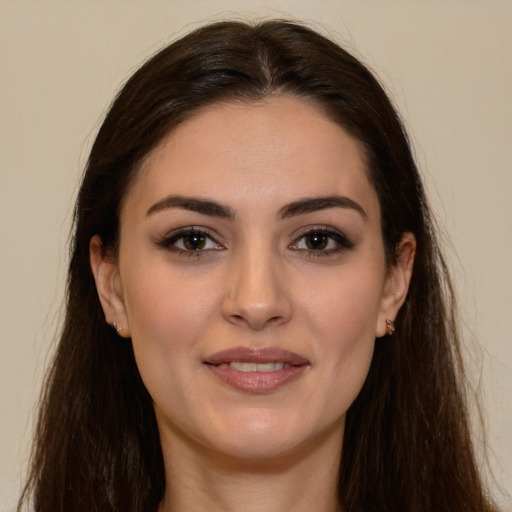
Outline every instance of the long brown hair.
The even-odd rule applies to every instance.
[[[141,162],[168,132],[202,106],[225,99],[256,101],[268,96],[284,94],[311,99],[361,143],[366,160],[368,176],[379,197],[382,215],[382,234],[390,266],[396,262],[394,250],[403,232],[410,231],[417,237],[417,254],[408,297],[398,316],[394,337],[377,340],[373,361],[363,389],[348,412],[339,475],[339,500],[345,512],[480,512],[493,510],[483,488],[473,453],[465,404],[464,377],[456,326],[452,288],[439,248],[422,185],[401,120],[378,82],[362,63],[337,45],[308,28],[290,22],[270,21],[253,25],[228,21],[203,27],[161,50],[130,78],[113,103],[101,127],[90,155],[76,205],[67,290],[67,310],[60,342],[44,386],[30,476],[18,509],[31,502],[36,512],[155,511],[163,495],[165,483],[163,460],[151,399],[138,373],[130,342],[122,341],[105,322],[89,264],[89,243],[92,236],[99,233],[105,250],[117,251],[120,205]]]

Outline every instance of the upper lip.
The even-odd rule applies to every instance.
[[[233,362],[262,363],[282,362],[294,366],[299,366],[309,364],[307,359],[294,352],[276,347],[245,347],[241,346],[220,351],[209,356],[204,361],[204,363],[214,365]]]

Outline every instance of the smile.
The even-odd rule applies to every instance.
[[[221,369],[228,368],[228,367],[238,371],[245,372],[253,372],[266,373],[281,370],[285,368],[289,368],[292,366],[290,364],[282,362],[258,363],[234,361],[229,363],[222,363],[217,366]]]
[[[262,347],[258,348],[244,347],[238,347],[219,352],[207,358],[204,363],[215,376],[225,384],[237,390],[252,393],[266,393],[274,391],[300,378],[310,366],[309,361],[296,353],[274,347]]]

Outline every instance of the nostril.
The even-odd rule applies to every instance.
[[[226,318],[230,323],[237,324],[241,326],[246,326],[254,330],[261,330],[269,326],[275,326],[288,322],[288,316],[276,315],[271,316],[260,310],[256,315],[254,311],[250,311],[245,314],[233,314],[226,317]]]
[[[276,325],[288,322],[292,310],[289,293],[289,287],[285,286],[280,276],[276,274],[276,265],[263,265],[260,259],[257,265],[244,265],[243,270],[233,271],[230,275],[230,281],[226,290],[226,294],[222,302],[222,315],[228,322],[240,325],[245,325],[251,329],[260,330],[269,325]]]

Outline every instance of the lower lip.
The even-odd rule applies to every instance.
[[[304,373],[308,366],[304,364],[270,372],[244,372],[235,370],[229,367],[225,368],[220,368],[215,365],[208,365],[208,367],[213,374],[221,380],[233,388],[242,391],[252,393],[265,393],[274,391],[298,379]]]

